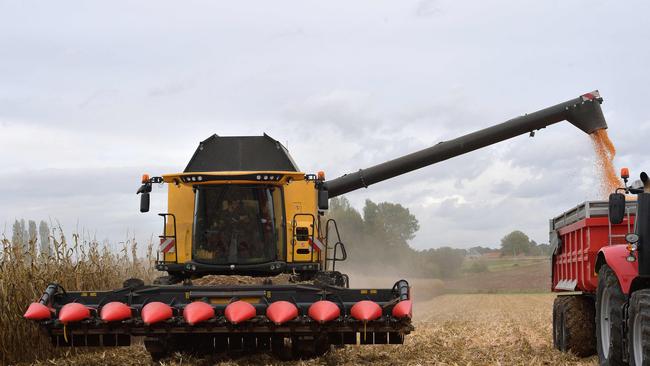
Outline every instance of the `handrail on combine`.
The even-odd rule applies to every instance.
[[[344,245],[341,239],[336,220],[329,218],[326,223],[325,235],[325,244],[328,250],[333,250],[333,257],[326,257],[326,270],[327,268],[327,261],[332,261],[332,271],[335,271],[336,261],[345,261],[347,258],[347,253]],[[335,230],[337,236],[337,240],[333,247],[329,247],[329,233],[330,223],[332,223]],[[342,258],[337,258],[338,248],[341,248]]]

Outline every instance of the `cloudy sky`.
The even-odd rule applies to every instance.
[[[123,241],[129,233],[144,242],[163,226],[154,212],[165,212],[165,188],[154,191],[151,214],[139,214],[136,191],[141,173],[159,174],[181,171],[200,140],[212,135],[259,135],[265,132],[285,143],[304,172],[326,171],[328,177],[338,176],[574,97],[598,88],[605,99],[603,107],[618,153],[615,163],[637,173],[650,165],[646,150],[650,129],[650,110],[646,107],[650,82],[649,3],[644,1],[474,1],[271,1],[227,2],[202,1],[12,2],[0,0],[0,151],[2,155],[0,202],[0,228],[9,235],[15,218],[60,221],[66,231],[83,230],[101,240]],[[597,173],[589,138],[570,124],[559,124],[539,132],[535,138],[524,136],[346,195],[360,209],[365,200],[399,202],[414,212],[422,225],[413,247],[497,245],[502,235],[519,228],[539,242],[547,241],[548,218],[585,200],[599,198]]]

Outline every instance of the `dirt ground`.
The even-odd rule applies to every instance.
[[[416,331],[408,336],[404,345],[362,346],[350,346],[334,350],[324,357],[313,360],[281,363],[267,355],[250,355],[232,359],[213,358],[209,359],[197,359],[178,354],[164,362],[160,365],[261,365],[270,364],[293,365],[390,365],[398,364],[413,365],[597,365],[596,358],[581,359],[552,349],[551,330],[551,312],[554,295],[546,293],[536,294],[455,294],[439,296],[429,300],[416,302],[414,311]],[[39,365],[152,365],[149,356],[140,345],[126,348],[79,354],[40,362]]]

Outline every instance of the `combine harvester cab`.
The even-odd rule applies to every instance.
[[[348,276],[336,270],[337,263],[346,259],[347,255],[335,221],[324,217],[330,198],[523,134],[534,135],[535,131],[565,120],[587,133],[607,127],[600,106],[602,99],[595,91],[545,109],[516,118],[378,165],[327,181],[324,173],[306,174],[300,171],[286,149],[277,141],[268,136],[221,137],[214,135],[202,142],[182,173],[151,177],[144,175],[137,193],[141,195],[141,212],[149,212],[150,193],[154,184],[168,183],[168,212],[160,214],[164,225],[156,268],[166,274],[147,286],[140,280],[127,280],[123,288],[111,291],[67,291],[55,284],[48,286],[40,300],[29,306],[24,318],[40,322],[56,346],[129,346],[132,337],[144,337],[146,347],[155,360],[174,351],[189,351],[203,353],[260,350],[270,350],[282,359],[314,357],[327,352],[331,345],[362,344],[400,344],[411,330],[412,304],[409,283],[400,279],[389,288],[350,289]],[[204,276],[251,276],[268,278],[256,284],[201,284]],[[291,283],[275,283],[277,276],[291,274]]]
[[[601,365],[650,365],[650,195],[648,191],[648,177],[646,173],[641,173],[641,179],[628,188],[629,170],[623,167],[620,175],[626,185],[610,195],[609,201],[594,201],[586,202],[550,220],[550,239],[554,249],[552,260],[552,291],[560,292],[553,305],[553,340],[555,348],[585,357],[598,354]]]

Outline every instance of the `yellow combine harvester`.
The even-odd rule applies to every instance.
[[[152,185],[159,183],[168,183],[168,213],[162,213],[164,227],[156,269],[168,273],[149,286],[136,279],[127,280],[123,288],[111,291],[67,292],[55,283],[48,286],[40,300],[29,306],[24,318],[40,322],[57,346],[128,346],[133,336],[145,336],[145,345],[155,360],[177,350],[210,353],[228,351],[270,350],[282,359],[314,357],[327,352],[331,345],[360,344],[400,344],[411,330],[412,301],[408,282],[400,279],[389,289],[350,289],[348,277],[336,270],[336,263],[347,258],[335,221],[323,219],[330,198],[523,134],[566,120],[587,133],[606,127],[600,106],[602,100],[596,91],[573,99],[366,169],[326,181],[323,173],[307,174],[300,171],[284,147],[270,136],[225,137],[213,136],[200,143],[184,172],[156,177],[144,176],[140,189],[142,213],[148,211]],[[262,284],[195,286],[191,281],[206,275],[243,275],[271,277]],[[294,282],[286,284],[273,283],[273,275],[292,273]]]
[[[328,264],[344,258],[345,248],[339,242],[337,249],[340,258],[326,258],[325,247],[327,243],[326,228],[321,226],[316,192],[323,188],[324,174],[310,175],[300,172],[285,148],[280,143],[268,136],[222,137],[214,135],[201,143],[183,173],[164,175],[160,177],[143,176],[143,185],[138,192],[142,194],[141,211],[148,211],[151,183],[168,183],[168,213],[162,214],[165,218],[165,232],[161,239],[161,256],[157,263],[157,269],[168,272],[169,276],[158,278],[156,284],[174,284],[188,278],[211,274],[225,275],[234,274],[260,276],[270,276],[281,273],[297,273],[302,280],[310,280],[326,269]],[[345,286],[345,278],[339,275],[332,284]]]

